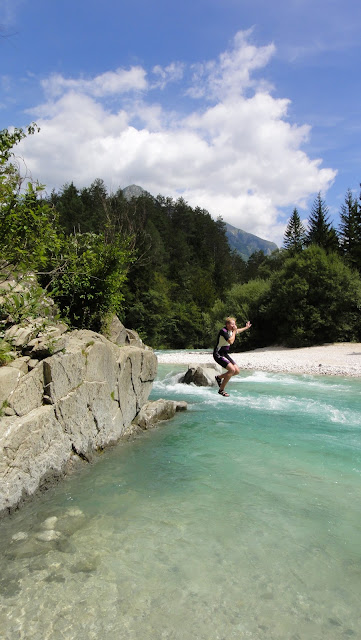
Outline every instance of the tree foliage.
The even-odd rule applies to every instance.
[[[285,231],[284,237],[284,241],[283,245],[285,249],[292,253],[299,253],[304,248],[306,240],[306,231],[304,226],[300,218],[297,208],[294,208],[293,212],[291,216]]]
[[[338,241],[336,232],[329,221],[328,208],[325,202],[322,198],[320,191],[316,197],[312,207],[308,221],[308,231],[306,237],[306,244],[309,246],[313,244],[323,248],[327,251],[337,251],[338,247]]]
[[[340,216],[339,234],[341,251],[347,263],[361,271],[361,209],[360,202],[357,198],[353,196],[351,189],[348,189],[344,202],[341,207]]]
[[[58,243],[57,232],[57,218],[55,210],[40,198],[44,186],[28,181],[24,190],[23,181],[13,148],[20,141],[28,134],[33,134],[36,130],[36,125],[29,125],[27,133],[21,129],[15,129],[12,133],[5,129],[0,132],[0,261],[3,269],[10,265],[15,269],[24,271],[36,269],[46,263],[48,247],[56,247]]]
[[[10,270],[14,278],[32,271],[51,296],[55,298],[62,314],[74,326],[99,329],[106,316],[113,311],[120,313],[124,297],[123,289],[128,267],[134,255],[130,236],[121,235],[109,224],[100,223],[104,230],[95,233],[91,232],[66,234],[68,230],[62,223],[66,217],[63,210],[61,220],[52,200],[45,200],[42,186],[29,181],[25,188],[15,156],[13,147],[28,134],[36,133],[36,125],[31,125],[26,132],[16,128],[12,133],[7,130],[0,131],[0,266],[5,278]],[[99,204],[94,217],[97,221],[105,190],[99,180],[86,195]],[[76,189],[65,189],[64,210],[73,211],[66,207],[66,202],[77,202]],[[18,317],[30,313],[31,300],[24,302],[17,312]],[[10,292],[7,302],[11,303],[12,297]]]
[[[154,346],[204,346],[203,313],[210,309],[216,300],[234,279],[233,265],[240,272],[245,264],[231,253],[225,234],[225,225],[221,219],[214,221],[208,212],[198,207],[193,209],[181,197],[177,201],[161,196],[154,198],[148,194],[127,200],[120,191],[109,195],[101,181],[96,181],[88,190],[78,190],[73,184],[65,186],[59,193],[52,192],[51,201],[57,208],[64,231],[69,236],[75,227],[82,232],[85,227],[89,233],[98,233],[102,227],[105,243],[118,234],[118,238],[131,237],[136,258],[130,266],[127,281],[118,282],[122,292],[122,308],[117,310],[125,324],[136,329],[147,342]]]
[[[124,297],[123,288],[132,254],[128,238],[115,237],[111,245],[105,242],[104,234],[80,233],[65,237],[61,247],[61,256],[55,256],[55,269],[43,275],[41,281],[49,289],[52,296],[61,310],[64,318],[71,326],[81,328],[90,328],[99,332],[110,313],[120,314]]]
[[[329,342],[358,340],[360,336],[361,281],[359,275],[348,267],[337,254],[328,254],[320,247],[313,245],[301,253],[287,259],[282,269],[271,277],[269,295],[266,305],[266,313],[274,342],[293,347],[307,346]]]

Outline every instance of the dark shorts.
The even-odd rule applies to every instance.
[[[215,352],[214,351],[213,356],[214,360],[222,367],[226,369],[229,363],[236,365],[236,364],[229,354],[221,356],[219,353]]]

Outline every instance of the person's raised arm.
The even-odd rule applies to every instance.
[[[252,326],[250,322],[248,320],[246,324],[244,327],[240,328],[236,328],[236,332],[234,333],[240,333],[245,331],[251,327]]]

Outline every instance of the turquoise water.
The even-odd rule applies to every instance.
[[[140,437],[106,451],[96,462],[70,477],[0,524],[0,637],[7,640],[20,639],[228,640],[248,638],[255,640],[335,640],[361,637],[360,595],[361,591],[361,412],[360,381],[353,379],[285,375],[245,372],[229,383],[230,398],[221,398],[214,389],[190,387],[177,383],[178,375],[187,368],[162,364],[151,396],[187,400],[190,409]]]

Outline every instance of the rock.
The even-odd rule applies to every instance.
[[[27,372],[28,374],[30,357],[28,356],[21,356],[23,357],[16,358],[13,362],[9,363],[8,367],[9,366],[16,368],[22,374],[26,374]]]
[[[187,402],[179,402],[168,400],[160,399],[156,401],[147,403],[143,406],[133,422],[136,425],[145,430],[152,428],[160,421],[168,420],[174,417],[176,411],[187,410]]]
[[[120,346],[130,343],[126,329],[117,316],[114,314],[111,319],[107,326],[106,330],[104,332],[104,336],[109,340]]]
[[[152,351],[142,350],[132,347],[125,347],[120,350],[118,362],[120,372],[118,385],[119,403],[124,419],[124,424],[130,424],[148,398],[157,370],[157,361],[156,357]]]
[[[69,517],[74,518],[84,517],[84,512],[78,508],[74,507],[70,507],[65,513],[65,515]]]
[[[9,342],[16,348],[23,348],[27,346],[31,340],[32,340],[37,336],[41,329],[44,325],[44,318],[39,317],[34,319],[28,319],[26,326],[15,324],[5,331],[4,336],[5,340]]]
[[[36,338],[28,343],[26,347],[23,351],[33,359],[43,359],[58,352],[63,350],[65,347],[65,340],[60,337],[59,338],[47,339]]]
[[[28,534],[26,532],[22,532],[20,531],[12,536],[12,540],[16,542],[18,541],[22,541],[27,539],[28,538]]]
[[[22,376],[15,366],[0,368],[0,389],[3,395],[3,411],[11,415],[0,417],[0,515],[9,512],[43,486],[49,484],[72,468],[74,460],[90,460],[95,451],[117,441],[126,434],[134,418],[147,400],[157,371],[157,358],[152,350],[131,346],[120,347],[95,332],[84,330],[64,333],[65,351],[59,352],[40,361],[32,370]]]
[[[28,343],[32,338],[34,334],[34,326],[22,327],[19,325],[14,325],[6,330],[4,336],[5,340],[11,343],[15,348],[22,347]]]
[[[54,529],[54,527],[58,519],[56,516],[51,516],[41,523],[41,526],[43,529],[50,530]]]
[[[174,404],[176,404],[176,412],[178,412],[187,410],[188,406],[187,402],[183,401],[178,401]]]
[[[58,539],[61,537],[61,533],[52,529],[41,532],[40,532],[35,535],[35,539],[44,542],[50,542]]]
[[[211,363],[204,365],[189,365],[188,369],[186,373],[179,381],[186,384],[194,384],[197,386],[216,386],[215,375],[221,371],[220,367],[215,363]]]
[[[15,411],[10,407],[5,407],[3,411],[5,416],[12,416],[16,415]]]
[[[38,359],[32,358],[28,360],[28,370],[30,371],[32,370],[38,365],[39,361]]]
[[[44,381],[43,368],[41,363],[39,366],[20,378],[19,382],[16,388],[10,396],[8,401],[10,408],[12,408],[18,416],[23,416],[29,413],[38,407],[42,405],[43,397]]]
[[[145,349],[146,348],[144,344],[140,338],[139,335],[136,331],[132,330],[126,329],[129,343],[132,346],[138,346],[136,347],[141,348]]]
[[[86,361],[86,355],[82,351],[81,347],[77,347],[72,344],[68,344],[66,353],[56,354],[42,361],[44,369],[44,383],[47,395],[55,402],[56,402],[80,386],[85,379]]]
[[[20,378],[20,372],[16,368],[8,366],[0,367],[0,408],[8,399],[15,390],[17,385]]]
[[[38,337],[44,340],[45,339],[51,340],[56,339],[61,336],[68,331],[68,326],[64,323],[59,323],[46,325],[44,329],[38,334]]]
[[[23,501],[24,497],[33,495],[38,488],[46,479],[62,472],[65,465],[71,454],[71,443],[69,437],[63,431],[60,424],[55,415],[54,407],[46,406],[35,409],[23,417],[6,418],[1,421],[6,428],[0,432],[0,511],[9,510]]]

